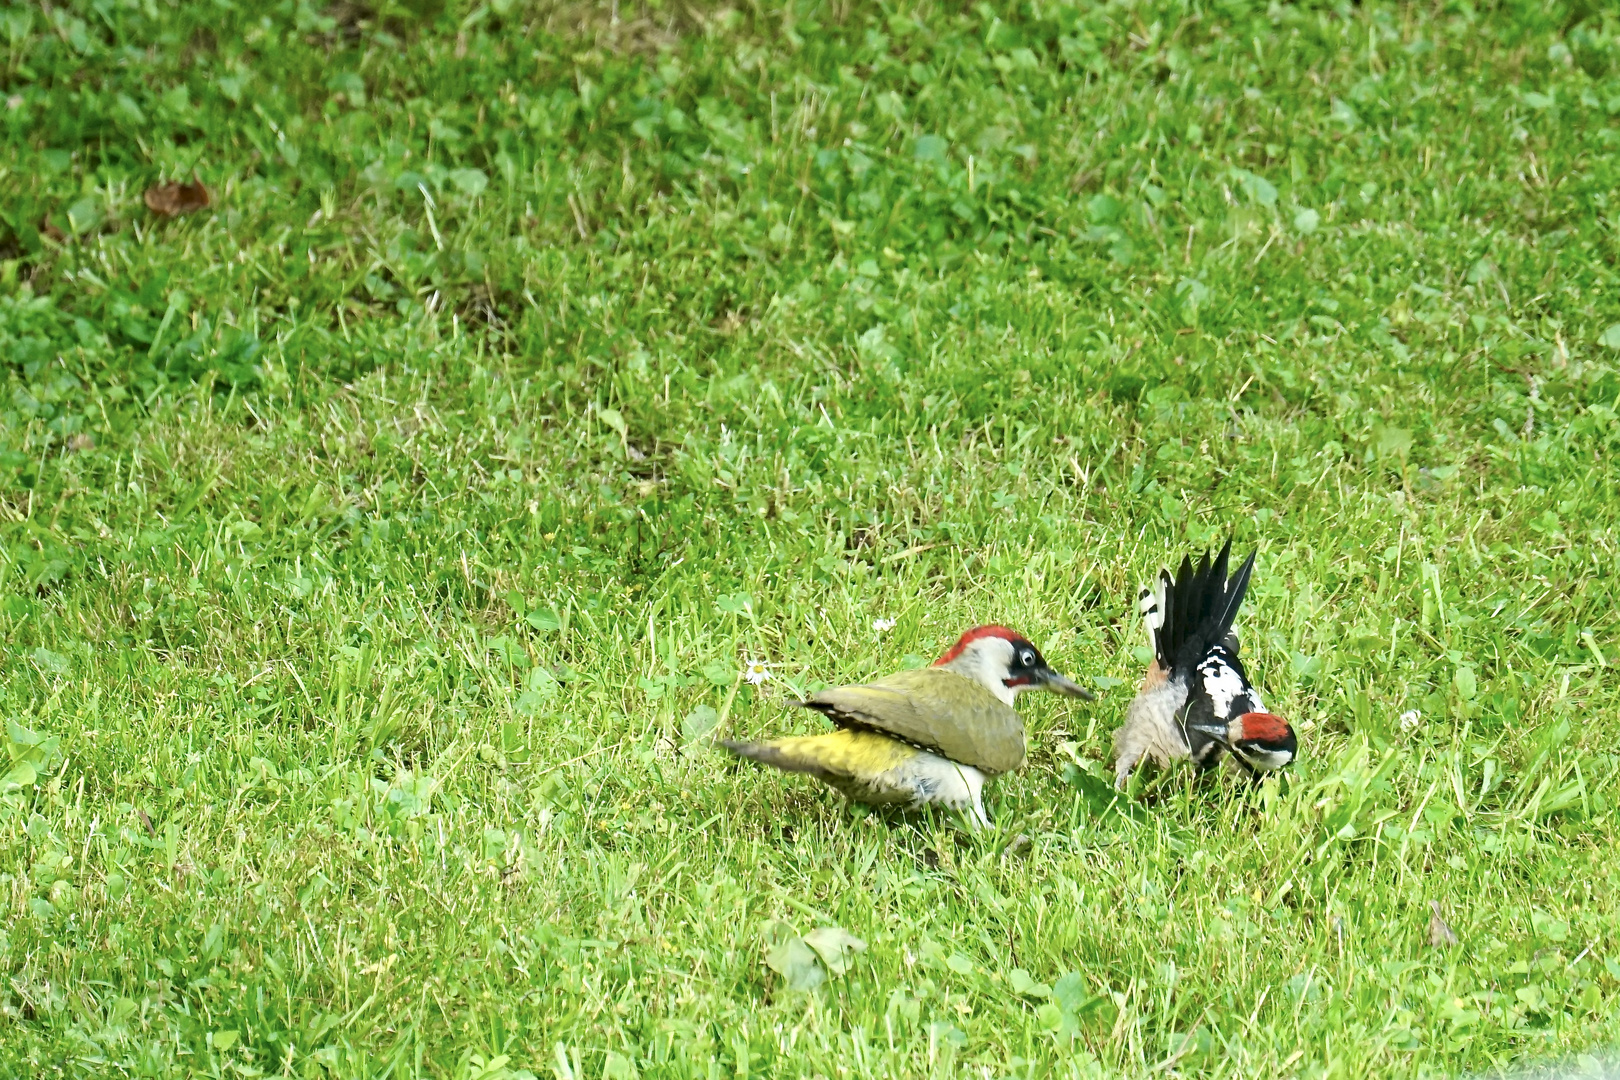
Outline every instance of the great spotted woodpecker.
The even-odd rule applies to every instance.
[[[1162,766],[1187,759],[1206,770],[1228,753],[1235,767],[1258,779],[1293,762],[1298,747],[1295,733],[1283,718],[1267,711],[1239,656],[1239,644],[1232,628],[1256,559],[1252,553],[1229,579],[1227,573],[1231,544],[1229,539],[1212,563],[1206,550],[1196,568],[1185,556],[1176,576],[1162,568],[1156,589],[1142,589],[1138,600],[1155,656],[1121,727],[1114,735],[1116,787],[1123,789],[1133,769],[1145,757]]]

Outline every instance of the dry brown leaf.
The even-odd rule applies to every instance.
[[[1429,928],[1429,937],[1431,946],[1435,948],[1445,948],[1458,944],[1458,939],[1455,933],[1442,917],[1438,902],[1430,900],[1431,918]]]
[[[199,181],[187,183],[172,183],[155,185],[145,192],[144,201],[150,211],[162,217],[172,217],[206,208],[211,204],[211,196],[206,186]]]
[[[46,217],[42,219],[38,231],[44,236],[57,243],[65,243],[67,239],[66,235]]]

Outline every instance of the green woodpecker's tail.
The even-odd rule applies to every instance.
[[[840,730],[819,736],[789,737],[767,741],[745,743],[721,740],[721,745],[739,756],[751,759],[784,771],[809,774],[829,783],[875,778],[914,757],[918,752],[904,743],[872,732],[853,730]]]
[[[967,813],[974,827],[988,825],[980,794],[986,775],[974,767],[959,764],[875,732],[848,728],[822,735],[745,743],[721,741],[732,752],[785,771],[810,774],[854,801],[876,804],[919,806],[934,803]]]

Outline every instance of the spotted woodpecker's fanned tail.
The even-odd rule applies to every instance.
[[[1184,647],[1195,638],[1205,646],[1217,643],[1230,631],[1245,594],[1255,561],[1255,554],[1251,554],[1231,577],[1227,574],[1231,545],[1230,538],[1212,562],[1206,550],[1196,567],[1186,556],[1174,578],[1167,569],[1160,571],[1157,596],[1142,590],[1142,608],[1158,663],[1168,672]]]

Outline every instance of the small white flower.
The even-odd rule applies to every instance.
[[[1402,730],[1408,732],[1415,730],[1421,722],[1422,716],[1421,712],[1417,710],[1410,710],[1403,713],[1399,716],[1399,723]]]
[[[872,627],[875,631],[884,632],[891,630],[896,624],[896,620],[892,618],[877,618],[872,621]]]
[[[743,675],[746,681],[752,685],[757,686],[761,685],[771,677],[766,662],[761,660],[750,660],[745,666]]]

